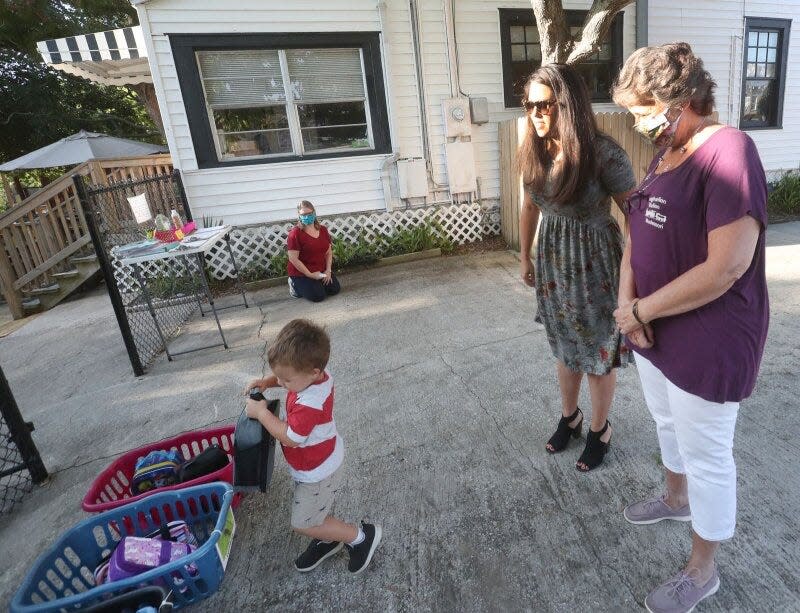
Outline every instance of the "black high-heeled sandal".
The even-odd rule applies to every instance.
[[[610,440],[606,442],[601,441],[601,437],[605,434],[611,422],[607,420],[602,430],[595,432],[590,429],[587,435],[587,441],[584,450],[576,464],[576,469],[582,472],[588,472],[599,466],[602,462],[610,446]],[[588,468],[581,468],[578,464],[584,464]]]
[[[575,412],[571,415],[567,417],[562,416],[555,432],[547,442],[552,448],[546,447],[547,453],[557,453],[563,451],[566,447],[569,441],[570,437],[578,439],[581,435],[583,420],[583,415],[581,410],[577,406]],[[581,415],[581,419],[573,428],[568,425],[576,418],[579,413]]]

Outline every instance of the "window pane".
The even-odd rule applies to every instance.
[[[365,97],[363,78],[361,67],[360,49],[303,49],[301,50],[287,50],[286,52],[293,99],[299,102],[361,98]]]
[[[755,62],[757,57],[757,48],[755,47],[748,47],[747,54],[747,61],[750,62]]]
[[[767,50],[767,56],[766,61],[774,63],[775,61],[776,63],[776,54],[777,50],[773,48],[771,48]]]
[[[761,63],[758,63],[756,67],[756,77],[762,77],[766,76],[765,64]]]
[[[591,98],[596,99],[608,99],[610,90],[612,83],[611,69],[608,63],[586,64],[582,63],[574,66],[583,78],[587,86]]]
[[[524,92],[524,86],[531,73],[538,67],[538,63],[528,62],[519,62],[511,65],[512,90],[515,104],[521,104],[522,97]]]
[[[511,45],[511,62],[522,62],[526,61],[525,45]]]
[[[768,49],[759,47],[758,49],[757,60],[759,62],[765,62],[767,58],[767,50]]]
[[[304,147],[306,151],[314,151],[337,148],[358,149],[369,148],[369,143],[367,135],[367,126],[361,126],[310,128],[303,128],[302,131]]]
[[[230,134],[220,133],[220,145],[223,157],[243,157],[276,154],[292,154],[292,146],[290,133],[287,129],[267,132],[234,133]]]
[[[510,26],[510,41],[513,43],[525,43],[525,28],[522,26]]]
[[[759,47],[766,47],[768,43],[768,33],[764,32],[759,32],[758,35],[758,43]]]
[[[353,124],[367,124],[364,102],[353,102],[351,103],[339,103],[304,105],[297,106],[301,127],[339,126]]]
[[[525,29],[526,41],[529,43],[535,42],[539,42],[539,34],[537,26],[526,26]]]
[[[778,36],[778,32],[770,32],[768,38],[768,43],[770,47],[777,47]]]
[[[527,45],[527,56],[528,60],[540,62],[541,60],[541,48],[538,44],[536,45]]]
[[[750,32],[748,36],[748,46],[756,47],[758,43],[758,33],[756,32]]]
[[[604,60],[611,60],[611,45],[608,43],[604,43],[601,47],[599,54],[599,60],[603,61]]]
[[[766,65],[766,69],[765,76],[767,77],[774,78],[776,74],[775,67],[776,66],[774,63],[770,63]]]
[[[285,106],[214,111],[213,116],[216,128],[220,137],[220,144],[223,155],[236,157],[282,153],[293,153]]]
[[[225,132],[236,132],[288,128],[288,122],[285,105],[278,107],[272,107],[220,110],[212,112],[217,130]]]
[[[747,69],[746,73],[747,77],[755,77],[756,71],[756,64],[750,61],[747,65]]]
[[[272,103],[281,103],[285,101],[285,93],[277,50],[243,50],[241,51],[202,51],[197,53],[198,62],[208,105],[213,108],[235,105],[240,106],[251,106]]]
[[[773,108],[772,81],[754,81],[745,81],[745,95],[742,120],[746,121],[767,122],[772,122],[771,109]]]

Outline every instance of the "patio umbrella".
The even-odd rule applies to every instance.
[[[88,160],[121,157],[149,155],[169,151],[166,147],[132,140],[114,137],[103,134],[87,132],[82,130],[76,134],[67,137],[4,164],[0,166],[0,172],[8,172],[23,169],[45,168],[61,166],[69,166],[79,164]]]

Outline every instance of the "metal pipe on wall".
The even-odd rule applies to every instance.
[[[418,6],[416,0],[409,0],[409,7],[411,31],[417,81],[418,97],[420,120],[423,144],[423,156],[425,160],[427,172],[435,192],[447,189],[449,185],[438,183],[435,179],[432,164],[432,154],[428,124],[428,119],[426,99],[426,92],[424,82],[424,73],[422,59],[422,48],[420,38],[420,32]]]

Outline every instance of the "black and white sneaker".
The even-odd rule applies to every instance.
[[[367,568],[381,540],[382,534],[382,530],[380,525],[369,524],[362,522],[362,528],[366,538],[356,546],[346,545],[349,552],[350,558],[348,569],[352,574],[358,574]]]
[[[313,539],[307,548],[294,562],[296,570],[303,572],[311,571],[326,559],[338,553],[343,548],[343,543],[339,542],[323,542],[317,539]]]
[[[295,288],[294,285],[293,281],[291,277],[287,277],[287,280],[289,289],[289,293],[291,297],[296,298],[300,298],[300,297]]]

